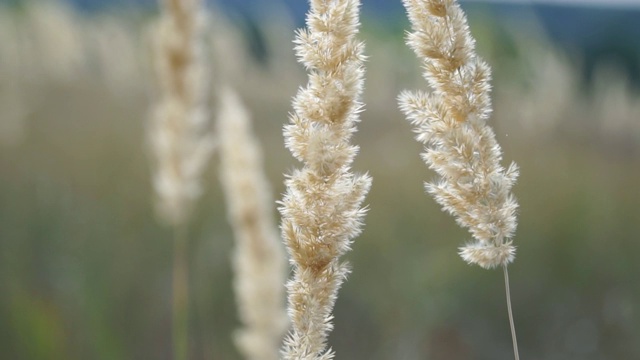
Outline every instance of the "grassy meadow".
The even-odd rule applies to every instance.
[[[145,130],[154,93],[148,35],[153,13],[127,11],[81,14],[62,4],[31,2],[19,8],[0,7],[0,346],[3,358],[15,360],[100,359],[171,359],[171,291],[172,231],[159,223],[153,208],[149,152]],[[530,360],[604,360],[640,358],[640,260],[640,92],[619,69],[602,63],[590,83],[580,77],[581,59],[567,49],[555,47],[534,24],[508,25],[485,14],[470,13],[471,30],[478,41],[478,51],[494,69],[492,125],[508,162],[517,162],[522,172],[513,190],[520,203],[516,261],[510,266],[512,302],[522,358]],[[401,89],[425,89],[418,62],[403,42],[404,19],[396,26],[381,27],[365,17],[362,34],[368,57],[362,120],[353,141],[361,147],[353,169],[373,176],[364,228],[347,257],[354,270],[339,292],[330,344],[339,359],[474,360],[507,359],[512,356],[502,273],[465,265],[456,252],[471,237],[423,191],[423,182],[435,176],[419,158],[420,147],[395,102]],[[254,129],[263,147],[267,175],[277,200],[284,191],[284,175],[299,165],[284,147],[282,131],[298,87],[306,83],[306,72],[296,61],[292,48],[294,21],[278,13],[255,25],[262,41],[258,46],[244,35],[252,31],[212,10],[207,48],[212,68],[211,87],[228,84],[236,88],[252,113]],[[205,190],[189,226],[190,316],[190,352],[193,359],[240,360],[231,338],[238,325],[230,260],[233,244],[215,154],[204,175]],[[216,102],[212,92],[210,112],[215,113]]]

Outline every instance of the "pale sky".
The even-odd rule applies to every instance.
[[[640,8],[640,0],[461,0],[465,2],[475,2],[473,1],[484,2],[509,3],[532,4],[547,4],[578,5],[587,5],[600,6],[613,7]]]

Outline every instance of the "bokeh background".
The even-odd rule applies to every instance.
[[[148,27],[158,14],[155,1],[76,0],[72,2],[1,0],[0,5],[0,357],[4,359],[171,359],[171,231],[159,224],[152,208],[151,176],[145,132],[153,91]],[[517,161],[522,174],[514,191],[520,203],[517,258],[510,268],[512,295],[522,359],[557,360],[640,359],[640,90],[640,1],[554,1],[544,3],[463,1],[480,54],[493,66],[495,110],[491,122],[505,153],[505,162]],[[366,109],[354,140],[361,148],[354,170],[369,173],[374,179],[364,231],[347,257],[354,271],[339,293],[330,343],[340,359],[421,359],[448,360],[513,358],[501,272],[467,266],[455,252],[471,236],[423,192],[422,182],[435,176],[419,159],[420,147],[395,103],[400,90],[425,88],[418,62],[402,41],[409,26],[399,1],[364,0],[362,35],[367,45]],[[213,85],[230,84],[238,90],[253,114],[255,130],[264,148],[266,171],[277,199],[283,191],[283,175],[298,165],[285,149],[281,131],[297,88],[306,83],[306,74],[291,51],[294,29],[303,25],[306,1],[229,0],[208,3],[211,25],[207,38]],[[214,158],[205,174],[206,190],[189,229],[191,359],[239,359],[231,334],[239,326],[231,284],[230,256],[233,244]]]

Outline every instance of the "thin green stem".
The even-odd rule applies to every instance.
[[[173,352],[173,360],[188,360],[188,340],[189,336],[188,331],[188,294],[189,296],[188,277],[187,244],[187,233],[186,226],[177,224],[174,228],[175,235],[174,244],[174,254],[172,288],[173,292],[172,314]]]
[[[509,282],[508,272],[507,265],[503,265],[505,282],[506,295],[508,311],[509,318],[511,330],[512,339],[514,351],[515,360],[519,360],[519,355],[517,342],[515,329],[512,310],[511,301]]]

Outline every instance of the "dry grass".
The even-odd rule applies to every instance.
[[[288,312],[293,327],[284,345],[283,358],[292,360],[332,359],[334,355],[326,341],[332,329],[332,312],[340,287],[350,271],[348,265],[340,259],[351,247],[353,239],[360,234],[365,213],[362,203],[371,185],[371,178],[366,175],[354,175],[350,169],[359,147],[350,144],[362,107],[360,100],[364,81],[363,44],[357,40],[360,1],[354,0],[341,0],[331,3],[313,0],[307,16],[307,29],[298,32],[296,40],[296,53],[309,72],[309,85],[300,89],[293,101],[293,112],[284,131],[286,145],[296,159],[303,163],[303,168],[290,173],[286,181],[287,190],[281,203],[283,240],[287,246],[294,277],[287,283],[288,295]]]
[[[445,210],[454,216],[458,224],[469,229],[475,241],[460,248],[459,254],[467,262],[488,269],[502,266],[504,271],[507,306],[513,342],[515,360],[519,359],[512,309],[507,267],[515,258],[515,248],[512,243],[517,223],[516,212],[518,205],[511,191],[518,175],[518,167],[513,163],[506,169],[501,165],[502,153],[494,132],[487,124],[492,111],[490,92],[490,68],[475,52],[475,39],[471,36],[465,14],[455,0],[404,0],[413,31],[407,36],[407,43],[423,62],[424,76],[432,89],[431,93],[416,93],[404,92],[399,96],[400,107],[414,127],[416,139],[426,147],[422,157],[427,165],[440,176],[436,181],[426,183],[425,188]]]
[[[511,193],[511,189],[518,175],[518,167],[513,163],[506,169],[501,166],[502,151],[491,128],[486,124],[492,111],[490,93],[490,68],[475,52],[474,40],[469,31],[465,14],[455,0],[406,0],[405,4],[414,31],[409,34],[407,42],[423,62],[425,76],[432,90],[429,94],[404,92],[400,96],[400,107],[413,125],[417,140],[426,146],[422,159],[439,175],[438,179],[425,185],[426,189],[444,209],[455,217],[458,224],[469,229],[476,241],[460,248],[460,255],[466,262],[488,268],[507,265],[515,259],[515,248],[511,241],[517,225],[516,212],[518,205]]]
[[[221,182],[224,190],[228,211],[228,217],[233,229],[236,245],[233,256],[234,276],[234,286],[239,312],[239,316],[244,326],[234,336],[237,346],[246,359],[255,360],[274,360],[279,359],[280,346],[288,326],[288,319],[285,310],[285,285],[288,267],[285,254],[275,221],[271,186],[265,177],[260,144],[252,133],[250,116],[239,97],[232,89],[221,89],[217,131],[219,142]]]
[[[67,57],[84,59],[70,80],[47,74],[45,48],[34,34],[35,25],[23,14],[1,12],[0,25],[13,29],[0,32],[0,104],[21,104],[19,113],[0,106],[1,126],[18,113],[22,131],[2,144],[0,155],[0,227],[0,281],[4,290],[0,300],[0,347],[13,359],[166,358],[170,352],[170,235],[157,225],[150,205],[149,168],[142,144],[150,78],[147,49],[142,38],[144,23],[138,19],[110,16],[89,17],[72,14],[83,54]],[[640,180],[638,94],[605,71],[592,93],[584,92],[575,64],[552,48],[518,40],[526,45],[504,70],[517,69],[494,82],[495,133],[507,160],[516,158],[523,171],[516,190],[522,205],[518,230],[519,260],[511,266],[516,313],[522,354],[541,359],[633,358],[640,356],[636,340],[640,334],[638,271],[637,211],[640,195],[634,190]],[[369,105],[353,141],[362,147],[354,167],[369,170],[377,180],[366,200],[373,205],[367,216],[367,228],[346,257],[356,270],[342,289],[334,310],[336,325],[328,341],[341,358],[471,359],[506,358],[510,350],[499,284],[492,275],[470,269],[456,259],[454,239],[466,236],[433,202],[426,201],[419,184],[429,173],[416,155],[419,150],[392,99],[402,88],[421,86],[413,55],[401,43],[402,34],[395,34],[397,43],[366,32],[369,76],[363,99]],[[222,193],[211,171],[204,171],[204,191],[192,223],[191,263],[192,313],[190,348],[193,359],[240,359],[230,334],[238,327],[231,277],[232,230],[226,222]],[[275,66],[254,63],[237,28],[225,27],[226,41],[209,39],[236,60],[225,76],[256,114],[255,130],[264,147],[266,174],[276,193],[283,193],[282,174],[295,165],[282,145],[281,128],[297,86],[304,81],[304,70],[294,66],[294,54],[274,49],[289,49],[292,35],[269,37]],[[132,45],[134,56],[118,56],[118,51],[97,51],[90,36],[105,28],[127,29],[113,47]],[[113,82],[105,65],[138,70]]]

